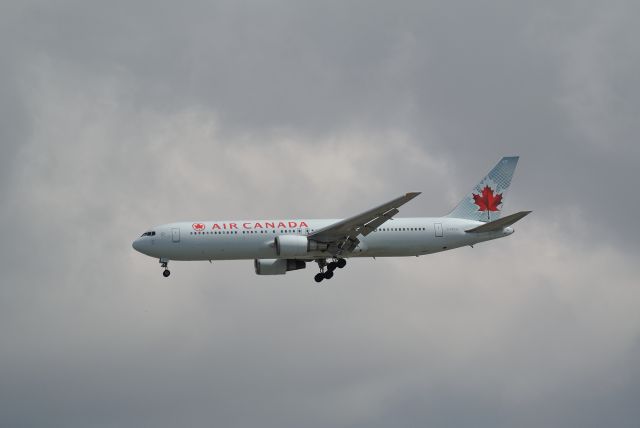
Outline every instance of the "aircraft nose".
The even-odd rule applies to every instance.
[[[140,252],[141,247],[139,238],[133,241],[132,246],[135,250]]]

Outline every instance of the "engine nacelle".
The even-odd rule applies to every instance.
[[[290,259],[254,259],[255,272],[259,275],[282,275],[289,271],[303,269],[306,267],[306,261]]]
[[[310,240],[305,236],[295,235],[280,235],[275,238],[275,247],[277,255],[283,257],[305,257],[309,252],[318,251],[323,251],[327,249],[327,244],[316,242],[318,241]]]
[[[290,257],[305,256],[308,252],[308,239],[306,236],[294,235],[280,235],[275,238],[276,255],[284,257]]]

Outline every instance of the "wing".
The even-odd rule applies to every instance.
[[[337,222],[316,231],[310,234],[309,238],[315,241],[325,243],[329,245],[329,252],[337,254],[355,249],[359,242],[358,235],[366,236],[399,212],[398,208],[411,200],[420,194],[420,192],[411,192],[404,195],[379,206],[349,218]]]

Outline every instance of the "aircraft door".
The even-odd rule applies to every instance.
[[[172,228],[172,242],[176,243],[180,241],[180,229],[178,228]]]
[[[436,223],[434,224],[435,232],[435,237],[443,237],[443,230],[442,223]]]

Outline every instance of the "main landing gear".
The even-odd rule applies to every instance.
[[[162,268],[164,268],[163,273],[163,275],[165,278],[170,276],[170,272],[167,267],[168,265],[169,260],[161,258],[159,261],[161,265]]]
[[[345,259],[338,258],[328,263],[327,263],[326,259],[320,259],[316,260],[320,269],[320,272],[314,276],[315,282],[319,283],[326,279],[330,279],[334,276],[334,272],[337,267],[341,269],[345,267],[347,263]]]

